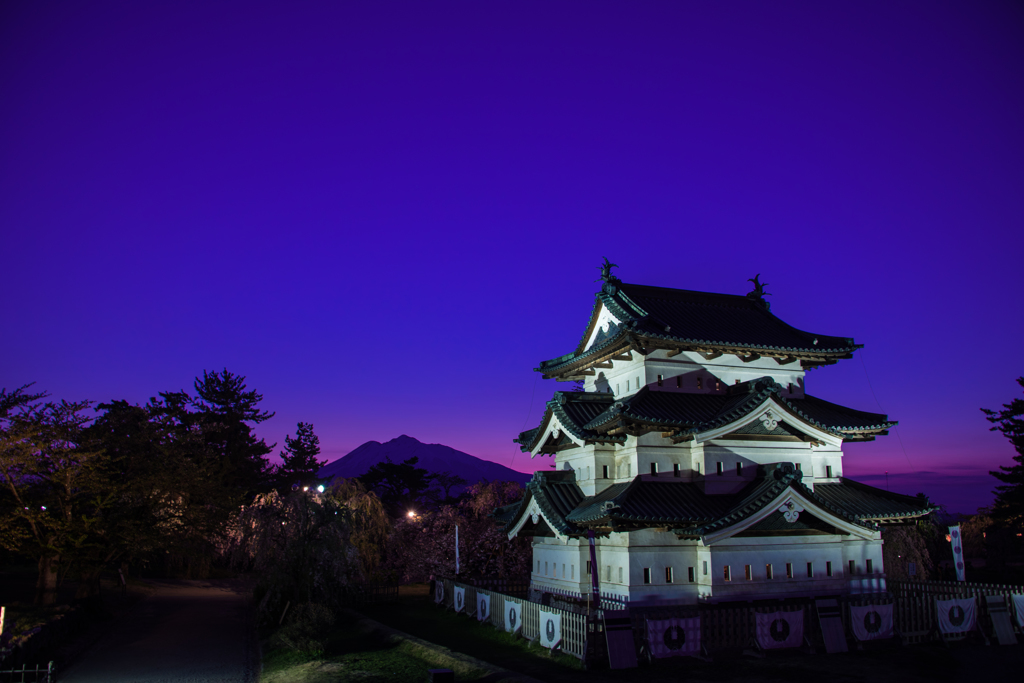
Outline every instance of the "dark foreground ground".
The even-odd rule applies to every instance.
[[[1024,645],[1012,646],[957,644],[946,647],[937,643],[904,647],[884,646],[870,650],[835,655],[792,652],[771,653],[764,659],[745,658],[739,653],[717,654],[712,662],[703,662],[690,658],[659,660],[652,665],[624,671],[599,670],[583,671],[575,659],[563,656],[552,659],[540,646],[526,647],[521,639],[514,639],[492,627],[479,625],[476,621],[435,607],[423,590],[416,594],[406,591],[397,603],[366,606],[359,610],[370,618],[415,636],[540,680],[588,683],[635,681],[658,683],[673,681],[745,681],[753,683],[776,681],[819,683],[896,683],[1016,680],[1024,669]]]

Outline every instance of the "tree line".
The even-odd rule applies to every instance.
[[[225,525],[253,496],[288,487],[316,475],[319,444],[310,424],[299,423],[295,438],[287,437],[281,466],[271,466],[267,457],[275,446],[256,436],[253,428],[274,415],[259,408],[264,396],[246,387],[244,377],[225,371],[204,373],[193,382],[194,392],[165,391],[141,406],[122,400],[107,402],[51,400],[45,392],[35,392],[32,385],[0,390],[0,544],[6,551],[32,560],[38,567],[36,603],[53,604],[59,579],[70,578],[78,582],[76,599],[97,595],[101,570],[113,564],[159,565],[165,571],[191,576],[207,575]]]

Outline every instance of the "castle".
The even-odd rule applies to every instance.
[[[606,259],[602,272],[603,283],[583,336],[573,352],[541,363],[537,370],[547,379],[582,382],[582,391],[555,392],[538,426],[514,439],[531,457],[554,456],[554,471],[536,473],[522,499],[493,513],[510,537],[533,537],[532,590],[537,598],[546,593],[586,595],[591,589],[591,571],[597,571],[602,591],[630,601],[663,600],[688,603],[882,591],[885,587],[880,525],[912,521],[934,509],[927,501],[881,490],[843,478],[843,443],[873,440],[897,424],[882,414],[862,412],[806,394],[806,371],[847,359],[860,347],[850,338],[803,332],[771,314],[758,277],[750,294],[743,296],[625,284],[613,275]],[[588,533],[596,534],[596,567],[591,566]]]

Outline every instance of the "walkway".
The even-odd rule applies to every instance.
[[[156,582],[157,590],[138,604],[131,613],[78,662],[57,676],[60,683],[250,683],[257,679],[257,663],[249,621],[249,587],[240,581],[228,580]]]

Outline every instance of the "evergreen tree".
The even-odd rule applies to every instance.
[[[285,447],[281,455],[283,462],[278,471],[278,476],[281,488],[285,490],[296,485],[300,487],[312,486],[316,481],[319,470],[327,462],[316,459],[320,452],[319,437],[314,433],[313,424],[300,422],[297,425],[297,431],[294,439],[289,435],[285,437]]]
[[[1015,527],[1024,526],[1024,399],[1018,398],[1008,404],[1004,404],[1002,410],[996,411],[982,408],[987,420],[994,424],[990,431],[1000,431],[1011,443],[1018,454],[1012,458],[1017,464],[1010,467],[1000,466],[999,471],[990,471],[990,474],[1003,483],[995,488],[996,499],[992,512],[992,518],[1006,526]],[[1020,377],[1015,381],[1024,388],[1024,377]]]

